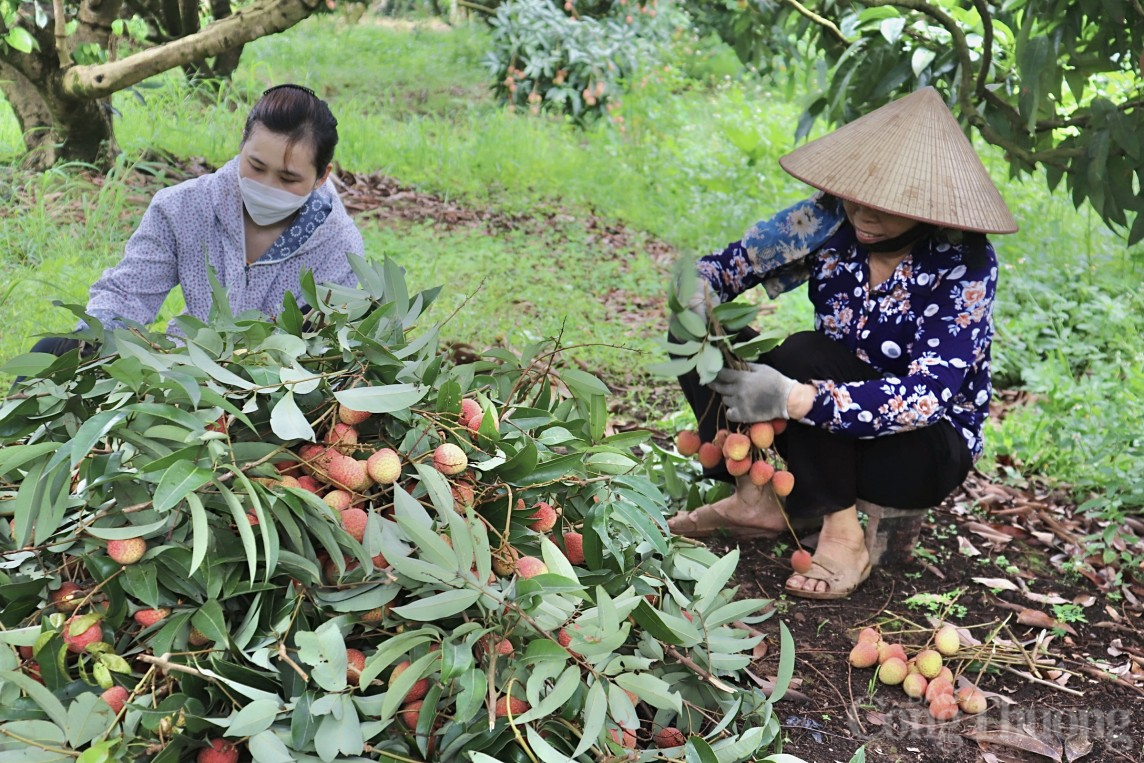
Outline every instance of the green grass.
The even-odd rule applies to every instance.
[[[354,26],[332,15],[308,19],[290,32],[249,45],[232,88],[208,103],[171,73],[116,97],[124,169],[151,148],[220,164],[235,153],[247,107],[266,85],[283,81],[310,83],[329,99],[341,126],[337,161],[351,171],[382,172],[458,203],[528,218],[518,231],[490,236],[480,228],[362,222],[370,256],[390,255],[405,267],[413,287],[447,286],[432,316],[449,320],[444,336],[479,346],[499,341],[514,344],[561,332],[566,345],[592,344],[575,355],[610,378],[627,378],[659,357],[653,340],[662,332],[662,315],[634,321],[622,305],[648,304],[663,292],[663,274],[642,251],[650,237],[666,241],[686,257],[698,256],[739,237],[749,224],[805,194],[807,189],[778,169],[777,158],[790,149],[800,106],[782,88],[725,76],[697,79],[687,74],[730,74],[738,70],[707,45],[698,53],[676,52],[669,65],[634,81],[623,100],[623,126],[602,123],[581,131],[557,118],[532,118],[503,110],[489,98],[482,58],[488,36],[479,27],[393,27],[368,18]],[[1075,211],[1064,193],[1048,194],[1043,179],[1009,180],[1001,157],[985,146],[981,153],[1023,227],[1018,234],[994,239],[1003,267],[997,314],[996,380],[1035,393],[1039,400],[992,427],[984,468],[1003,455],[1019,472],[1038,473],[1095,494],[1108,513],[1144,503],[1134,475],[1140,472],[1144,410],[1143,298],[1138,291],[1144,247],[1130,252],[1086,210]],[[0,358],[26,351],[35,332],[68,328],[73,321],[49,301],[84,303],[89,283],[117,259],[147,200],[115,174],[99,189],[67,170],[34,177],[12,170],[0,177],[0,192],[25,203],[18,213],[7,211],[0,239],[9,319],[0,340]],[[592,216],[624,223],[632,232],[631,245],[616,252],[589,237],[585,222]],[[781,298],[774,322],[788,329],[809,325],[810,307],[800,292]],[[0,114],[0,150],[14,158],[19,142],[13,119]],[[83,215],[66,213],[68,203],[82,208]],[[164,313],[179,310],[176,296]]]

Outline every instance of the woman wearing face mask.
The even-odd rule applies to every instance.
[[[287,290],[298,296],[301,274],[312,271],[315,282],[352,286],[358,283],[348,258],[363,256],[363,239],[340,200],[329,177],[337,139],[337,123],[327,104],[307,88],[286,83],[266,90],[247,118],[238,155],[217,171],[157,192],[137,229],[127,242],[122,260],[104,273],[91,289],[86,312],[110,328],[126,320],[146,325],[153,322],[169,291],[181,285],[188,315],[206,321],[213,301],[207,267],[213,269],[229,297],[230,309],[236,313],[253,309],[271,317],[280,311]],[[47,338],[32,350],[61,354],[77,346],[75,338]],[[180,333],[172,322],[168,333]]]

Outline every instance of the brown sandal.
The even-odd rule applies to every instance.
[[[722,537],[747,539],[754,538],[777,539],[784,531],[741,524],[732,520],[714,508],[714,504],[709,504],[692,511],[682,511],[667,521],[671,533],[691,538]]]
[[[806,579],[825,581],[829,588],[825,591],[812,591],[790,586],[788,581],[784,588],[789,595],[803,598],[821,600],[833,600],[845,598],[855,591],[857,587],[869,577],[872,567],[868,559],[860,571],[818,550],[814,555],[812,568],[805,573],[796,573]]]

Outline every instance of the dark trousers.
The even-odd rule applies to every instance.
[[[36,342],[29,352],[51,354],[59,357],[72,350],[80,348],[81,344],[80,340],[73,337],[52,336],[42,338]],[[7,394],[10,396],[16,392],[19,384],[27,378],[19,375],[14,381]],[[96,349],[89,344],[80,353],[85,357],[90,356]]]
[[[933,426],[864,440],[791,421],[783,433],[775,437],[775,446],[796,478],[794,489],[786,501],[787,512],[793,517],[817,517],[853,506],[857,498],[885,506],[907,509],[924,509],[937,505],[963,482],[973,462],[967,446],[949,421],[944,420]],[[813,379],[846,382],[878,379],[882,374],[859,359],[844,346],[812,330],[791,335],[780,345],[757,359],[786,375],[804,383]],[[679,377],[682,389],[696,416],[701,440],[709,443],[719,428],[735,428],[726,421],[721,399],[713,390],[700,384],[696,372]],[[711,478],[732,480],[721,465],[704,473]]]

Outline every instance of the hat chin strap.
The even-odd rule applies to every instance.
[[[863,246],[867,251],[879,253],[894,252],[899,251],[930,235],[937,227],[931,224],[919,222],[911,228],[895,237]]]

